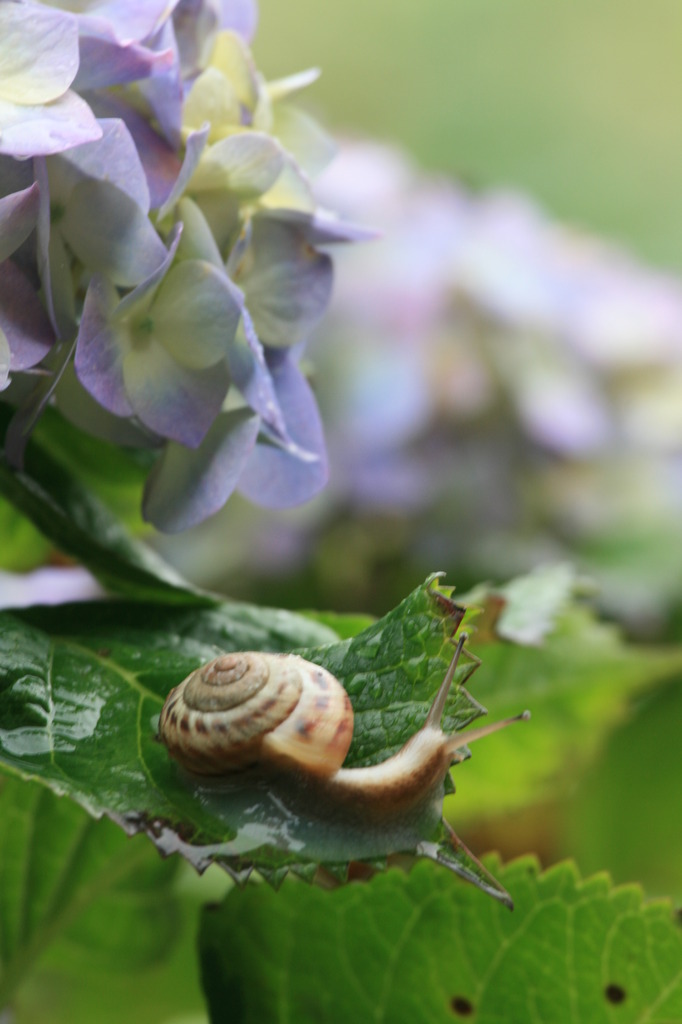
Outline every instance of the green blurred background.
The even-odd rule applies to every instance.
[[[554,215],[629,245],[645,262],[682,269],[682,132],[680,128],[682,5],[676,0],[570,0],[359,0],[260,0],[260,23],[254,46],[257,62],[268,78],[314,65],[323,68],[322,78],[311,91],[314,107],[334,133],[362,134],[403,145],[423,167],[448,172],[475,186],[508,185],[529,193]]]

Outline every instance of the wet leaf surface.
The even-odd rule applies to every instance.
[[[439,842],[448,842],[433,822],[414,821],[396,830],[347,828],[345,821],[313,814],[261,779],[205,785],[183,773],[156,739],[158,715],[168,690],[195,668],[223,650],[292,650],[330,669],[345,684],[356,710],[353,744],[346,764],[372,764],[391,754],[421,725],[452,654],[451,638],[463,614],[446,593],[426,582],[392,612],[353,638],[338,642],[329,627],[293,614],[232,603],[209,609],[117,601],[6,613],[0,618],[0,757],[6,770],[35,779],[77,801],[93,815],[107,814],[130,832],[145,830],[163,853],[180,852],[200,870],[216,860],[240,877],[254,865],[266,875],[295,865],[303,874],[318,861],[341,866],[354,859],[375,859],[400,850],[414,853],[423,841],[426,856],[439,856]],[[443,721],[446,731],[455,731],[483,712],[461,685],[476,665],[469,661],[458,668],[457,686],[449,699]],[[480,875],[462,850],[445,852],[459,871],[475,879]]]

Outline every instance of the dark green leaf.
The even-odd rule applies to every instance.
[[[523,1024],[534,1021],[555,1024],[671,1023],[682,1019],[682,930],[668,903],[645,904],[637,887],[613,889],[604,874],[581,882],[570,863],[540,874],[534,861],[523,858],[498,873],[516,902],[513,914],[428,864],[418,865],[409,876],[393,871],[364,883],[325,892],[288,881],[277,895],[263,886],[231,891],[219,907],[204,910],[200,935],[203,981],[213,1021],[252,1024],[268,1021],[295,1021],[299,1024],[343,1024],[355,1020],[392,1024],[449,1024],[460,1019],[483,1024]]]
[[[98,960],[109,969],[128,970],[145,966],[165,956],[171,946],[177,913],[169,888],[177,865],[159,860],[148,845],[139,839],[131,841],[108,820],[94,820],[72,801],[60,799],[44,787],[4,776],[0,781],[0,1010],[8,1005],[50,944],[67,936],[72,952],[87,950],[90,967]]]
[[[0,454],[0,493],[20,511],[35,527],[59,549],[85,566],[110,590],[140,599],[208,605],[216,602],[210,595],[196,591],[148,547],[130,537],[115,516],[89,488],[77,480],[68,466],[50,453],[46,444],[36,437],[28,444],[25,469],[20,472],[9,467],[4,454]],[[9,412],[6,406],[0,405],[0,427],[5,425]]]
[[[600,754],[575,783],[568,808],[572,849],[580,865],[591,870],[596,866],[607,867],[617,881],[638,879],[651,894],[672,893],[682,901],[682,835],[679,810],[682,779],[682,744],[679,739],[682,719],[682,690],[679,678],[647,694],[632,707],[630,717],[613,732]]]
[[[345,683],[356,709],[354,740],[347,764],[373,763],[393,752],[422,723],[452,654],[450,639],[463,614],[446,594],[426,582],[394,611],[351,640],[333,643],[334,634],[326,627],[294,614],[231,603],[211,610],[113,602],[34,609],[0,617],[0,759],[8,769],[66,793],[94,814],[108,813],[130,831],[145,829],[164,853],[179,850],[200,869],[215,859],[239,873],[253,863],[276,872],[289,864],[379,857],[396,849],[414,850],[423,839],[435,844],[423,852],[437,857],[439,836],[416,820],[394,830],[383,827],[346,829],[345,822],[294,811],[260,780],[215,788],[185,777],[155,738],[158,715],[167,692],[197,666],[212,659],[220,650],[296,650],[328,668]],[[444,729],[454,731],[482,712],[462,687],[455,688],[444,714]],[[466,854],[450,851],[450,857],[470,876]],[[475,667],[471,663],[460,665],[456,678],[460,684]]]

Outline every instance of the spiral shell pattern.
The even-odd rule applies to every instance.
[[[221,775],[255,765],[273,766],[305,770],[318,775],[330,775],[336,772],[345,759],[352,738],[353,724],[352,708],[345,690],[330,672],[295,655],[238,652],[222,655],[194,671],[168,694],[159,720],[159,738],[167,747],[171,756],[191,772],[204,775]]]

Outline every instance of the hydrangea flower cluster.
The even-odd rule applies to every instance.
[[[235,488],[256,502],[277,508],[305,501],[324,485],[328,468],[316,401],[298,365],[304,341],[321,317],[331,294],[331,258],[317,247],[364,237],[364,233],[316,206],[309,180],[333,155],[330,140],[289,98],[316,78],[314,70],[267,84],[255,67],[248,45],[257,21],[252,0],[57,0],[53,3],[13,0],[0,4],[0,388],[16,408],[5,442],[7,459],[20,466],[29,431],[49,401],[81,428],[113,442],[159,450],[142,499],[145,517],[161,529],[173,532],[197,523],[221,507]]]

